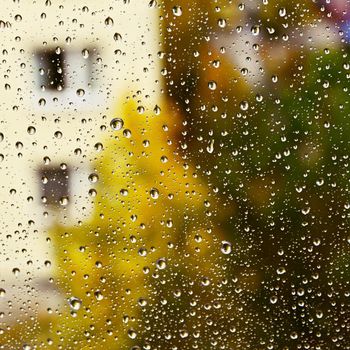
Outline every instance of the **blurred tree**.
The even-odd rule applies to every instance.
[[[144,341],[158,341],[148,334],[146,320],[151,324],[159,317],[148,310],[158,304],[173,309],[171,316],[178,322],[177,314],[187,312],[191,302],[197,299],[208,302],[215,296],[202,290],[209,284],[220,283],[225,273],[219,261],[223,254],[220,250],[223,238],[219,224],[212,224],[229,211],[222,206],[218,215],[218,197],[198,176],[195,169],[182,158],[173,144],[181,117],[164,101],[157,106],[139,106],[130,99],[116,114],[120,119],[112,121],[113,128],[122,128],[111,133],[111,139],[105,143],[103,151],[94,166],[94,171],[89,177],[92,183],[90,193],[93,198],[93,212],[89,219],[72,227],[58,223],[52,228],[49,236],[53,239],[56,271],[54,279],[65,301],[56,314],[42,316],[34,333],[41,332],[25,342],[41,349],[51,348],[50,343],[57,349],[126,349],[132,347],[139,349]],[[174,332],[174,338],[181,338],[185,331],[180,327],[167,330]],[[185,325],[190,333],[198,319],[190,317]],[[193,287],[194,295],[187,290],[179,292],[186,280]],[[168,297],[157,292],[165,283],[167,287]],[[172,284],[170,276],[181,282]]]

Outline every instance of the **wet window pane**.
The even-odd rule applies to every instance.
[[[349,120],[350,38],[350,7],[348,0],[253,0],[117,0],[83,0],[3,1],[0,19],[1,45],[0,189],[2,214],[0,229],[0,350],[71,349],[161,350],[306,349],[350,349],[349,323],[350,272],[349,189],[350,124]]]

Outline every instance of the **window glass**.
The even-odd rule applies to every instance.
[[[79,0],[3,1],[0,18],[1,45],[0,54],[0,179],[1,216],[0,221],[0,350],[71,349],[160,350],[307,349],[350,349],[349,324],[350,272],[350,193],[349,189],[350,136],[349,105],[350,53],[350,3],[346,0],[185,0]]]

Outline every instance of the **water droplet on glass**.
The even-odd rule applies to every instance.
[[[128,335],[130,339],[135,339],[137,336],[137,334],[135,330],[131,329],[128,330]]]
[[[231,253],[232,251],[232,246],[230,242],[226,241],[222,241],[221,250],[222,253],[227,255]]]
[[[279,267],[276,272],[277,272],[278,275],[281,275],[285,273],[286,271],[287,270],[283,267]]]
[[[211,154],[212,153],[214,152],[214,140],[215,139],[211,140],[209,144],[206,149],[207,149],[207,152]]]
[[[242,101],[240,104],[240,109],[243,111],[247,111],[249,107],[249,103],[246,101]]]
[[[87,49],[83,49],[82,51],[82,55],[86,60],[89,56],[89,50]]]
[[[85,94],[85,90],[83,89],[78,89],[76,92],[76,94],[80,97],[84,96]]]
[[[61,206],[67,206],[69,202],[69,198],[66,196],[64,196],[60,198],[59,202]]]
[[[166,260],[165,258],[161,258],[157,260],[156,263],[156,267],[160,270],[161,270],[165,269],[167,265]]]
[[[18,268],[14,268],[13,267],[12,272],[15,276],[18,276],[20,273],[20,269]]]
[[[153,187],[150,191],[150,194],[153,199],[158,199],[159,195],[159,193],[158,189],[154,188]]]
[[[221,28],[225,28],[227,24],[227,21],[224,19],[219,19],[218,22],[218,26]]]
[[[259,35],[260,31],[260,27],[258,25],[254,25],[253,27],[252,25],[251,32],[254,36],[255,36]]]
[[[69,306],[70,306],[72,310],[78,311],[81,307],[82,306],[82,302],[81,299],[80,299],[76,297],[72,297],[68,299]]]
[[[280,8],[279,11],[279,16],[281,17],[285,17],[287,12],[286,9],[287,8],[282,7],[284,8]]]
[[[122,119],[118,118],[114,118],[110,123],[111,128],[116,131],[121,130],[124,125],[124,121]]]
[[[36,131],[35,127],[31,126],[29,127],[28,127],[27,131],[29,135],[34,135]]]
[[[214,89],[215,91],[217,87],[217,83],[215,81],[212,81],[208,82],[208,85],[209,89],[214,91]]]
[[[91,183],[95,183],[97,182],[99,178],[97,174],[93,173],[91,174],[90,174],[88,178]]]
[[[182,10],[181,6],[174,6],[173,9],[173,14],[178,17],[182,15]]]
[[[157,1],[155,0],[151,0],[149,3],[149,7],[151,8],[155,8],[157,5]]]
[[[112,27],[114,23],[113,19],[111,17],[107,17],[105,20],[105,25],[108,27]]]
[[[102,291],[97,290],[99,291],[97,291],[94,293],[96,300],[100,301],[103,300],[104,297],[102,293],[100,292]]]
[[[123,39],[122,38],[121,34],[117,33],[116,32],[113,36],[113,38],[115,41],[119,41]]]
[[[39,105],[40,106],[45,106],[46,104],[46,100],[43,98],[39,99],[39,103],[38,101]]]

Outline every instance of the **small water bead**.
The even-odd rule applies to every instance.
[[[157,1],[156,0],[152,0],[150,1],[148,6],[151,8],[155,8],[157,5]]]
[[[165,269],[167,265],[166,260],[165,258],[161,258],[157,260],[156,263],[156,267],[160,270],[161,270]]]
[[[260,31],[260,27],[258,25],[254,25],[253,27],[252,25],[251,32],[254,36],[255,36],[259,35]]]
[[[286,8],[283,7],[279,9],[279,16],[281,17],[285,17],[287,13]]]
[[[61,206],[67,206],[69,202],[69,198],[66,196],[64,196],[60,198],[59,203]]]
[[[246,101],[242,101],[240,104],[240,109],[243,111],[247,111],[249,107],[249,103]]]
[[[0,141],[1,143],[4,139],[4,134],[0,132]]]
[[[20,273],[20,269],[18,268],[14,268],[13,267],[12,272],[15,276],[18,276]]]
[[[39,103],[38,101],[39,106],[45,106],[46,104],[46,100],[43,98],[39,99]]]
[[[34,135],[36,132],[36,131],[35,127],[31,126],[30,125],[27,129],[28,134],[30,135]]]
[[[97,291],[94,293],[96,300],[100,301],[104,299],[104,297],[102,293],[100,292],[102,291],[97,290],[99,291]]]
[[[128,335],[130,339],[135,339],[137,336],[137,332],[135,330],[131,329],[128,330]]]
[[[68,303],[72,310],[78,311],[81,307],[82,306],[82,302],[81,299],[80,299],[76,297],[72,297],[68,299]]]
[[[321,310],[317,310],[316,312],[316,316],[319,320],[320,319],[323,317],[323,312]]]
[[[256,101],[258,102],[262,102],[263,100],[263,96],[259,94],[257,94],[256,97]]]
[[[226,241],[222,241],[221,250],[222,253],[226,255],[230,254],[232,251],[232,244],[230,242]]]
[[[123,132],[123,136],[127,138],[130,138],[132,135],[131,130],[127,129],[126,128]]]
[[[182,13],[182,9],[181,6],[174,6],[172,10],[173,14],[178,17],[182,15],[183,11]]]
[[[121,189],[120,192],[121,195],[125,197],[125,195],[126,197],[129,193],[127,189]]]
[[[156,115],[159,115],[161,113],[161,109],[157,104],[154,108],[154,110],[153,110]]]
[[[297,331],[296,333],[295,331],[291,333],[290,336],[291,339],[296,340],[298,337]]]
[[[122,37],[120,33],[116,33],[113,35],[113,39],[116,41],[118,41],[122,40]]]
[[[62,138],[62,134],[63,135],[61,131],[57,131],[54,133],[54,137],[59,139]]]
[[[143,257],[147,256],[147,249],[143,247],[142,247],[138,250],[138,254]]]
[[[225,28],[227,24],[227,21],[224,19],[218,19],[218,23],[217,21],[219,27],[221,28]]]
[[[141,114],[145,113],[145,107],[142,106],[138,106],[137,109],[138,113]]]
[[[286,273],[286,269],[283,267],[279,267],[276,271],[278,275],[281,275]]]
[[[203,279],[202,277],[201,284],[203,286],[208,286],[210,285],[210,281],[208,277],[204,277]]]
[[[32,349],[31,346],[27,345],[29,344],[24,344],[22,348],[24,350],[31,350]]]
[[[212,139],[206,149],[209,154],[210,152],[210,154],[214,152],[214,138],[213,141]]]
[[[97,143],[94,145],[94,149],[98,152],[102,151],[103,149],[103,144],[101,143]]]
[[[114,24],[114,22],[112,18],[111,17],[107,17],[105,20],[105,22],[104,22],[107,27],[112,27]]]
[[[153,199],[158,199],[159,197],[159,193],[158,189],[154,188],[153,187],[150,191],[150,194]]]
[[[88,196],[95,197],[96,197],[97,193],[98,192],[94,189],[90,189],[88,193],[90,195]]]
[[[276,304],[278,300],[277,296],[271,296],[270,299],[270,303],[272,304]]]
[[[83,89],[78,89],[76,92],[77,96],[82,97],[85,95],[85,90]]]
[[[221,63],[220,60],[214,60],[212,63],[213,67],[215,68],[219,68]]]
[[[116,131],[120,130],[122,129],[124,125],[124,121],[120,118],[114,118],[110,123],[111,128]]]
[[[321,243],[321,239],[319,238],[314,238],[313,243],[314,246],[319,246]]]
[[[88,49],[84,49],[83,48],[82,53],[83,58],[87,59],[89,56],[89,50]]]
[[[5,297],[6,293],[6,290],[2,288],[0,288],[0,297]]]
[[[97,182],[99,178],[97,174],[95,173],[91,173],[93,174],[90,174],[88,178],[90,182],[91,183],[95,183]]]
[[[138,304],[142,307],[148,306],[147,305],[147,299],[141,297],[141,298],[138,299]]]
[[[207,83],[209,84],[208,85],[209,89],[213,91],[216,90],[217,86],[217,83],[215,81],[211,81]]]
[[[186,330],[180,330],[179,333],[181,338],[187,338],[189,336],[189,332]]]

